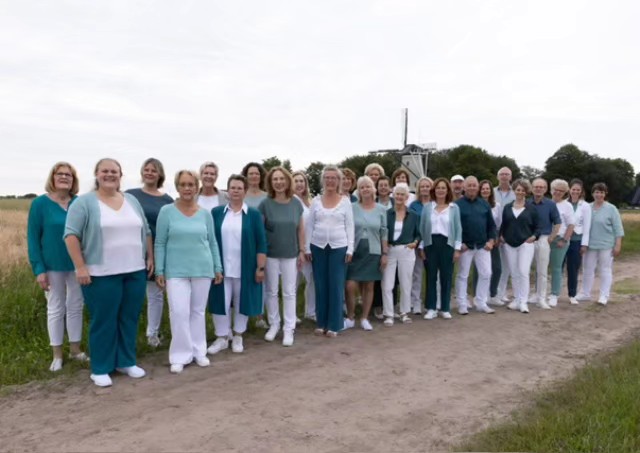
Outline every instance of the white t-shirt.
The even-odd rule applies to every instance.
[[[135,210],[125,198],[120,210],[115,210],[99,200],[100,220],[102,233],[103,259],[101,264],[86,265],[91,276],[106,276],[134,272],[147,268],[143,257],[142,230],[144,228],[143,221]]]
[[[431,212],[431,231],[432,235],[442,235],[446,237],[449,237],[450,209],[448,205],[443,211],[439,212],[434,207]]]
[[[215,207],[219,206],[219,194],[209,196],[200,194],[198,197],[197,202],[198,205],[203,208],[210,212]]]

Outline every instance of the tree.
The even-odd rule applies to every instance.
[[[542,176],[544,172],[540,169],[530,166],[523,166],[520,171],[520,174],[522,178],[527,179],[531,182],[534,179]]]
[[[592,166],[594,158],[585,151],[580,150],[575,144],[567,144],[558,149],[552,156],[548,158],[545,164],[545,170],[542,176],[549,182],[559,178],[569,181],[572,179],[577,178],[584,180],[590,167]]]
[[[276,156],[273,156],[262,160],[262,164],[266,171],[268,171],[272,168],[277,166],[281,166],[290,172],[292,172],[291,164],[289,158],[282,161]]]
[[[497,182],[497,173],[500,168],[507,167],[511,169],[514,178],[520,175],[521,171],[514,159],[504,156],[495,156],[490,154],[484,149],[468,145],[461,145],[455,148],[439,150],[432,154],[429,159],[428,176],[432,178],[441,177],[449,178],[455,174],[459,174],[466,177],[471,175],[476,176],[480,180],[486,179],[491,181],[495,185]]]
[[[321,174],[325,164],[321,162],[317,161],[318,162],[313,162],[303,171],[306,173],[309,183],[309,190],[312,195],[316,195],[320,193],[322,188],[321,181]]]
[[[383,154],[367,154],[351,156],[345,159],[337,165],[341,168],[348,168],[355,172],[357,176],[363,176],[366,166],[372,163],[379,163],[383,168],[386,175],[390,176],[401,164],[400,155],[393,153],[385,153]]]

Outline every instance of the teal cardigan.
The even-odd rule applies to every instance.
[[[458,205],[454,203],[449,203],[449,233],[447,243],[449,246],[457,250],[461,250],[462,230],[460,217],[460,213]],[[423,207],[421,218],[420,231],[425,249],[432,244],[431,221],[431,215],[433,208],[433,203],[428,203]]]
[[[359,242],[366,230],[369,247],[369,253],[373,255],[382,255],[382,248],[381,241],[387,239],[388,234],[387,223],[387,214],[384,207],[376,203],[370,214],[380,218],[378,225],[372,226],[366,224],[365,213],[370,213],[363,209],[359,202],[352,203],[355,233],[354,246],[354,250],[356,250]]]
[[[394,208],[392,208],[387,210],[387,218],[388,240],[389,246],[400,245],[407,245],[415,241],[420,241],[420,233],[419,229],[420,217],[414,212],[407,210],[403,224],[401,234],[397,240],[393,240],[396,217],[396,213]]]
[[[29,212],[27,231],[28,255],[34,275],[39,275],[48,271],[72,272],[74,268],[63,240],[67,211],[46,195],[41,195],[32,201]],[[71,198],[69,205],[73,203],[76,197]]]
[[[79,240],[81,244],[82,254],[86,264],[93,265],[102,264],[103,256],[102,233],[100,213],[100,209],[96,192],[92,191],[77,198],[68,211],[64,234],[64,238],[71,235],[76,236]],[[146,260],[147,244],[147,236],[151,236],[151,232],[143,210],[136,198],[130,194],[124,193],[124,197],[132,206],[142,220],[143,227],[141,233],[141,238],[143,254],[143,259]]]
[[[257,209],[249,207],[242,215],[241,249],[241,290],[239,312],[247,316],[256,316],[263,313],[262,284],[255,281],[255,276],[257,268],[257,254],[261,253],[266,255],[267,251],[266,233],[262,216]],[[212,285],[209,293],[208,310],[213,314],[226,316],[224,283]],[[226,205],[214,208],[211,212],[213,217],[215,234],[222,258],[224,254],[221,232],[222,225],[225,217]]]

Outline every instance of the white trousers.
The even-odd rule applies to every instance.
[[[535,243],[535,251],[534,258],[536,269],[536,295],[539,300],[546,300],[548,281],[548,270],[550,258],[550,245],[548,241],[548,235],[541,235]]]
[[[478,283],[476,289],[475,303],[478,308],[482,308],[486,306],[489,295],[491,274],[492,274],[491,265],[491,252],[483,248],[479,249],[468,249],[460,255],[458,272],[456,278],[455,289],[458,308],[468,308],[467,294],[468,278],[472,263],[475,263],[478,274]]]
[[[315,317],[315,286],[313,278],[313,273],[312,264],[306,261],[303,265],[300,273],[304,279],[306,284],[304,293],[305,301],[305,312],[304,316],[307,318],[311,318]],[[301,283],[301,279],[299,274],[298,277],[298,287]]]
[[[406,245],[398,245],[389,247],[387,267],[384,270],[381,286],[383,301],[383,313],[385,317],[394,317],[393,290],[395,283],[396,268],[398,274],[398,278],[401,293],[400,300],[400,313],[409,313],[411,309],[411,291],[413,270],[416,257],[415,251],[406,247]]]
[[[207,352],[205,314],[211,282],[211,278],[169,278],[166,282],[170,317],[170,324],[172,337],[169,349],[169,360],[171,364],[178,364],[185,365],[191,363],[195,357],[205,357]]]
[[[219,315],[213,314],[212,316],[217,337],[231,337],[232,332],[231,325],[231,321],[232,317],[230,312],[232,299],[234,312],[233,321],[233,332],[242,334],[247,330],[248,317],[240,313],[241,279],[235,278],[225,277],[223,281],[225,294],[225,311],[226,315]]]
[[[266,283],[266,307],[268,319],[270,327],[277,326],[279,330],[281,323],[278,295],[280,276],[282,280],[284,331],[291,331],[295,330],[296,324],[296,291],[297,269],[297,258],[275,258],[267,257],[265,273]]]
[[[596,250],[588,249],[584,261],[584,266],[582,288],[582,293],[590,296],[594,280],[596,267],[599,271],[600,283],[600,298],[608,299],[610,294],[610,290],[612,283],[612,276],[613,258],[612,249],[600,250]]]
[[[146,337],[159,335],[158,334],[162,318],[164,302],[164,291],[153,281],[149,281],[147,284],[147,322]]]
[[[500,300],[506,296],[509,277],[511,277],[511,268],[508,259],[508,254],[506,250],[507,244],[503,244],[499,246],[500,259],[501,263],[501,274],[497,289],[497,293],[496,295]]]
[[[65,320],[66,319],[68,337],[70,342],[80,342],[82,337],[83,317],[83,297],[81,289],[76,279],[74,272],[68,272],[48,271],[47,276],[50,286],[49,291],[45,292],[47,303],[47,323],[50,342],[50,346],[61,346],[64,340]]]
[[[520,303],[528,303],[530,288],[530,270],[534,255],[535,249],[534,243],[524,243],[518,247],[513,247],[507,244],[503,245],[507,257],[507,261],[510,266],[510,270],[514,295],[514,300]]]
[[[412,277],[411,296],[411,307],[412,311],[422,311],[423,305],[422,289],[424,270],[424,262],[416,253],[416,257],[414,265]]]

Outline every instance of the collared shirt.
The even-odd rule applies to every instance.
[[[223,265],[225,277],[236,278],[241,278],[242,229],[242,224],[243,214],[247,214],[248,206],[243,202],[242,209],[237,212],[233,211],[228,204],[224,207],[225,216],[221,226],[221,233],[223,256]]]
[[[496,202],[500,203],[500,205],[504,207],[509,203],[515,201],[515,192],[511,188],[506,192],[502,191],[499,186],[494,188],[494,195]]]
[[[480,197],[473,199],[473,200],[465,196],[456,201],[460,209],[460,213],[462,229],[462,241],[468,248],[475,249],[483,248],[490,239],[496,239],[496,228],[491,207],[485,200]]]
[[[575,204],[571,203],[574,210],[575,220],[575,225],[571,240],[574,241],[581,241],[581,246],[588,246],[590,233],[591,219],[592,214],[590,204],[581,199]]]
[[[538,213],[538,219],[541,235],[550,235],[554,225],[561,224],[561,218],[556,204],[550,198],[543,197],[540,202],[536,202],[533,196],[529,201],[532,203]]]
[[[574,211],[572,206],[570,202],[566,200],[563,200],[556,204],[560,215],[561,221],[561,226],[558,232],[558,236],[563,236],[566,232],[569,225],[575,225],[575,220]]]

